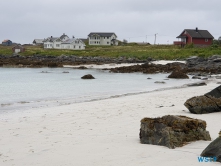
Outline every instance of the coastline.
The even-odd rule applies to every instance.
[[[169,114],[174,115],[182,115],[207,121],[207,129],[210,133],[212,140],[216,138],[220,129],[220,113],[215,113],[199,115],[191,114],[183,104],[190,97],[201,95],[213,89],[219,85],[212,81],[205,86],[169,89],[147,93],[139,94],[88,102],[48,108],[39,108],[34,111],[30,109],[25,111],[6,113],[1,115],[1,121],[0,130],[2,134],[0,144],[1,148],[0,153],[0,163],[4,165],[45,165],[49,166],[60,165],[143,165],[167,165],[175,166],[179,164],[180,166],[189,165],[202,165],[197,158],[210,141],[201,141],[193,142],[183,147],[172,150],[165,147],[144,144],[140,144],[139,137],[140,120],[145,117],[158,117]],[[217,165],[220,163],[211,163]]]

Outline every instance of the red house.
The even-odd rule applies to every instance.
[[[186,44],[190,44],[192,43],[197,46],[208,46],[212,44],[214,37],[206,30],[200,30],[197,28],[195,29],[187,29],[183,30],[183,32],[176,38],[180,38],[182,40],[180,41],[174,41],[174,45],[181,45],[182,47],[186,45]]]

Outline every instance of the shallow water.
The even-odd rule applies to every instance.
[[[165,80],[168,74],[153,74],[131,73],[110,73],[107,71],[92,69],[83,70],[67,68],[0,68],[0,111],[11,110],[22,110],[32,108],[45,107],[69,104],[79,102],[84,102],[93,100],[97,100],[129,94],[149,92],[157,89],[178,86],[180,86],[184,84],[196,82],[196,80],[189,79],[181,80],[171,79]],[[89,80],[82,80],[81,77],[86,74],[91,74],[97,79]],[[164,81],[165,84],[153,83],[156,81]],[[62,73],[67,70],[70,73]],[[146,79],[149,77],[153,79]]]

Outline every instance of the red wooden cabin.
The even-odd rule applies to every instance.
[[[186,44],[190,44],[192,43],[197,46],[208,46],[212,44],[214,37],[206,30],[200,30],[197,28],[195,29],[187,29],[183,30],[183,32],[176,38],[180,38],[182,40],[180,41],[174,41],[174,45],[181,45],[182,47],[186,45]]]

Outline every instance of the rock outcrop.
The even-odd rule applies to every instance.
[[[205,148],[201,154],[201,156],[205,157],[209,157],[213,158],[215,157],[217,162],[221,162],[221,132],[220,130],[219,137],[213,141]]]
[[[176,147],[181,147],[189,142],[193,141],[202,140],[211,140],[210,136],[208,131],[206,131],[206,122],[202,120],[197,119],[193,119],[185,116],[180,116],[166,115],[168,116],[164,116],[161,118],[145,118],[141,120],[140,137],[140,139],[141,143],[145,144],[149,144],[165,146],[169,148],[173,149]]]
[[[179,70],[177,70],[173,71],[168,77],[169,78],[184,79],[189,79],[189,78],[186,74]]]
[[[81,79],[96,79],[90,74],[88,74],[83,76],[82,75]]]
[[[199,96],[193,97],[187,100],[184,104],[187,107],[191,113],[198,114],[203,114],[208,113],[217,112],[221,111],[221,86],[220,86],[205,94],[201,96]]]

